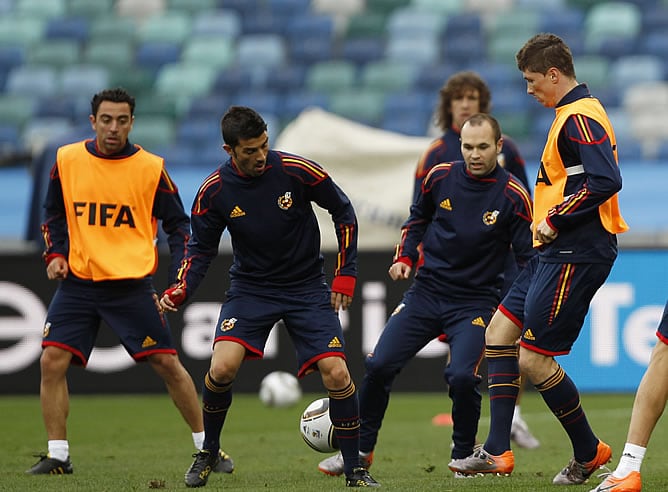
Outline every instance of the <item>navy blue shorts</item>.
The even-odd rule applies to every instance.
[[[668,301],[664,308],[661,320],[656,333],[657,337],[664,343],[668,344]]]
[[[392,372],[399,371],[428,343],[436,337],[450,345],[450,359],[446,375],[453,371],[476,374],[483,355],[485,343],[485,331],[494,312],[497,304],[495,299],[484,300],[456,301],[437,296],[432,292],[412,286],[405,294],[403,298],[388,320],[370,357],[374,359],[374,364]]]
[[[67,279],[61,282],[49,306],[44,331],[42,346],[55,346],[71,352],[74,356],[71,363],[86,366],[103,319],[119,338],[128,353],[137,361],[144,360],[150,355],[157,353],[176,353],[166,318],[159,310],[153,297],[155,291],[149,279],[98,282],[94,283]]]
[[[522,328],[520,344],[527,349],[550,356],[564,355],[569,353],[580,332],[593,297],[606,280],[613,265],[596,263],[582,264],[542,262],[536,255],[518,276],[499,308],[509,318]]]
[[[217,322],[214,343],[223,340],[234,341],[246,347],[246,359],[259,359],[263,357],[265,344],[272,328],[279,320],[283,321],[296,351],[299,378],[316,370],[316,363],[321,359],[332,356],[345,357],[345,345],[342,328],[337,313],[332,309],[330,290],[326,283],[320,282],[297,289],[252,288],[233,285],[228,291]]]

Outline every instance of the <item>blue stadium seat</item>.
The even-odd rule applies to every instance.
[[[69,39],[81,43],[88,41],[89,31],[89,23],[87,19],[79,17],[59,17],[48,20],[44,37],[47,39]]]
[[[198,154],[197,150],[186,145],[175,144],[159,148],[156,153],[163,157],[166,169],[169,173],[173,169],[196,167],[198,162],[197,154]],[[187,208],[191,204],[184,204]]]
[[[225,107],[216,118],[211,116],[201,117],[194,117],[183,119],[178,123],[176,134],[176,138],[179,145],[185,147],[200,148],[212,145],[221,141],[220,119],[224,113]]]
[[[257,66],[272,69],[287,62],[287,50],[282,37],[276,34],[255,35],[244,35],[239,38],[237,44],[237,63],[243,66]]]
[[[415,90],[403,91],[389,92],[385,94],[383,110],[385,117],[389,115],[398,115],[404,113],[408,113],[415,112],[424,115],[426,114],[428,119],[434,111],[438,97],[438,93]]]
[[[414,85],[415,88],[422,91],[437,93],[448,78],[461,69],[462,67],[453,63],[449,61],[432,67],[423,67],[419,72],[416,78]]]
[[[21,94],[36,96],[44,96],[55,95],[58,90],[57,70],[52,67],[44,65],[31,65],[26,64],[13,68],[9,73],[5,86],[5,92],[12,95]]]
[[[20,144],[20,130],[17,125],[5,123],[0,123],[0,155],[8,155],[22,148]]]
[[[240,14],[235,10],[227,8],[203,11],[196,14],[193,19],[192,32],[192,37],[205,36],[222,36],[231,39],[236,39],[242,32],[242,19]]]
[[[642,35],[638,42],[638,53],[660,57],[664,59],[668,59],[668,25],[665,30],[661,30],[651,31]]]
[[[433,65],[439,63],[441,55],[439,44],[440,36],[434,35],[412,35],[407,37],[401,36],[395,36],[388,39],[385,58],[389,60],[394,60],[398,62],[409,62],[413,64],[424,65]]]
[[[162,67],[167,64],[179,62],[181,55],[181,43],[177,43],[172,41],[147,41],[140,44],[137,48],[135,54],[135,64],[156,73]]]
[[[342,58],[353,62],[359,66],[373,61],[377,61],[383,58],[385,53],[385,43],[383,39],[375,37],[363,38],[361,37],[345,38],[341,50],[341,54]]]
[[[665,62],[659,57],[651,55],[635,55],[621,57],[610,65],[610,78],[613,86],[618,88],[623,89],[633,84],[648,82],[660,81],[664,79],[666,74]]]
[[[309,10],[311,2],[311,0],[265,0],[265,3],[268,9],[273,12],[279,12],[284,15],[291,16],[295,16]]]
[[[286,92],[302,88],[305,82],[307,69],[304,65],[294,62],[287,65],[275,68],[266,82],[267,87],[275,91],[282,92]]]
[[[24,64],[26,60],[26,48],[22,46],[0,46],[0,73],[4,73],[6,74],[14,67]]]
[[[381,128],[385,130],[411,136],[425,136],[427,133],[431,114],[413,110],[415,111],[387,114],[383,118]]]
[[[197,119],[206,118],[220,120],[220,119],[225,111],[230,105],[230,100],[227,94],[223,92],[219,93],[213,92],[205,95],[194,97],[191,102],[185,117],[188,118]]]
[[[443,59],[448,62],[459,64],[468,64],[470,60],[485,59],[487,55],[487,44],[483,36],[475,34],[464,33],[459,35],[453,36],[446,34],[443,38]]]
[[[288,18],[280,13],[267,11],[265,10],[251,15],[243,16],[242,21],[242,36],[255,35],[277,34],[281,36],[285,34]]]
[[[252,86],[256,84],[252,70],[237,65],[227,69],[217,71],[212,87],[212,91],[224,94],[232,94],[244,88]]]
[[[307,38],[292,38],[289,42],[290,59],[298,63],[308,65],[319,61],[331,59],[334,53],[334,43],[332,38],[315,36]]]
[[[430,35],[439,36],[444,32],[446,24],[446,16],[443,14],[417,10],[412,7],[404,7],[396,10],[389,14],[386,26],[388,37],[401,36],[409,37],[413,35]]]
[[[543,10],[539,13],[538,28],[539,32],[551,32],[557,34],[564,32],[581,31],[584,27],[585,14],[581,9],[564,7],[556,10],[550,9]]]
[[[32,149],[42,149],[46,143],[67,133],[74,127],[69,119],[60,117],[37,117],[33,116],[24,126],[21,135],[22,144],[25,148]]]
[[[445,33],[447,37],[451,36],[458,37],[456,36],[467,35],[476,36],[482,39],[483,35],[483,28],[481,16],[477,13],[467,12],[464,12],[447,17]]]
[[[304,12],[293,16],[288,20],[285,35],[292,41],[298,39],[322,37],[325,38],[330,38],[334,36],[334,17],[322,14],[315,14]]]
[[[60,86],[59,90],[60,94],[67,96],[74,96],[82,94],[87,95],[91,95],[108,88],[110,79],[108,70],[105,66],[95,65],[71,65],[63,68],[60,75]]]
[[[51,117],[64,118],[68,119],[72,122],[74,122],[77,115],[76,104],[74,98],[58,95],[47,96],[39,98],[38,104],[35,106],[34,116],[39,117]]]
[[[251,107],[261,114],[279,114],[282,109],[282,98],[279,93],[273,92],[265,88],[266,89],[248,89],[239,91],[235,96],[231,98],[231,103],[238,105]]]
[[[310,107],[318,107],[325,110],[329,110],[330,106],[330,100],[329,96],[323,93],[317,93],[306,90],[296,90],[287,93],[284,98],[283,105],[283,114],[286,119],[295,119],[301,112]]]

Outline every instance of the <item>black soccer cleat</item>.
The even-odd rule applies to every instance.
[[[214,467],[212,471],[216,473],[232,473],[234,470],[234,462],[230,455],[226,453],[221,449],[219,452],[220,460],[218,464]]]
[[[25,473],[36,475],[43,474],[51,474],[55,475],[66,474],[73,474],[73,468],[69,457],[64,461],[63,461],[49,457],[46,453],[42,455],[37,455],[41,459]]]
[[[381,485],[375,480],[371,477],[367,469],[362,467],[354,468],[352,474],[346,477],[346,487],[380,487]]]
[[[195,458],[192,464],[185,474],[185,483],[187,487],[202,487],[206,485],[210,474],[218,465],[220,461],[220,454],[218,453],[213,454],[207,450],[203,450],[192,455]]]

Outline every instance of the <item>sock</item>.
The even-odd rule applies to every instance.
[[[201,450],[203,447],[204,438],[205,434],[204,431],[200,431],[202,432],[192,432],[192,437],[194,445],[197,450]]]
[[[67,440],[48,440],[48,454],[50,458],[56,459],[62,461],[66,461],[69,456],[69,445]]]
[[[634,444],[626,443],[618,465],[613,474],[616,478],[623,478],[631,472],[634,471],[639,471],[646,451],[646,448]]]
[[[232,393],[231,388],[234,381],[224,384],[216,382],[208,372],[205,378],[202,394],[204,429],[205,434],[202,448],[213,453],[218,453],[220,448],[220,437],[227,413],[232,403]]]
[[[583,463],[590,461],[595,457],[599,440],[594,434],[588,422],[584,411],[581,406],[579,393],[575,385],[560,365],[557,371],[546,380],[535,386],[550,409],[557,418],[571,440],[576,461]]]
[[[352,473],[353,469],[360,466],[359,455],[359,441],[360,421],[359,402],[356,388],[352,380],[348,386],[340,390],[328,390],[329,398],[329,411],[334,430],[344,462],[344,472],[347,477]]]
[[[518,357],[518,349],[516,345],[507,346],[487,346],[485,353],[488,364],[488,387],[491,417],[489,434],[483,448],[492,455],[499,455],[510,449],[510,436],[513,414],[520,387],[520,375]]]

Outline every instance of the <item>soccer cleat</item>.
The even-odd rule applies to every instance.
[[[212,471],[216,473],[232,473],[234,470],[234,462],[232,458],[226,453],[221,449],[219,452],[220,460],[218,464],[214,467]]]
[[[596,456],[590,461],[585,463],[581,463],[572,458],[567,466],[556,475],[553,480],[553,484],[560,485],[576,485],[584,483],[591,475],[594,471],[611,461],[612,453],[611,447],[599,439]]]
[[[642,486],[641,477],[640,473],[636,471],[632,471],[623,478],[615,478],[612,473],[606,475],[606,479],[596,488],[591,490],[590,492],[641,492]]]
[[[371,477],[367,469],[363,467],[358,467],[353,469],[352,475],[346,477],[346,487],[380,487],[379,483]]]
[[[510,439],[520,447],[527,449],[534,449],[539,447],[540,443],[531,433],[525,421],[521,418],[514,418],[512,422]]]
[[[213,454],[207,450],[203,450],[192,455],[195,459],[185,475],[185,483],[187,487],[201,487],[206,485],[209,475],[218,465],[220,461],[220,453]]]
[[[46,455],[37,455],[41,459],[26,472],[28,474],[38,475],[39,474],[73,474],[73,468],[69,457],[64,461],[49,457],[47,453]]]
[[[341,452],[340,452],[321,461],[318,466],[319,471],[328,475],[337,476],[344,474],[344,461]],[[368,469],[372,465],[373,459],[373,451],[367,454],[360,452],[359,457],[361,466]]]
[[[457,459],[453,459],[448,465],[449,469],[457,474],[465,475],[494,474],[501,476],[509,476],[512,472],[514,468],[514,455],[511,449],[498,456],[492,455],[485,451],[481,445],[475,449],[473,454],[465,458]]]

